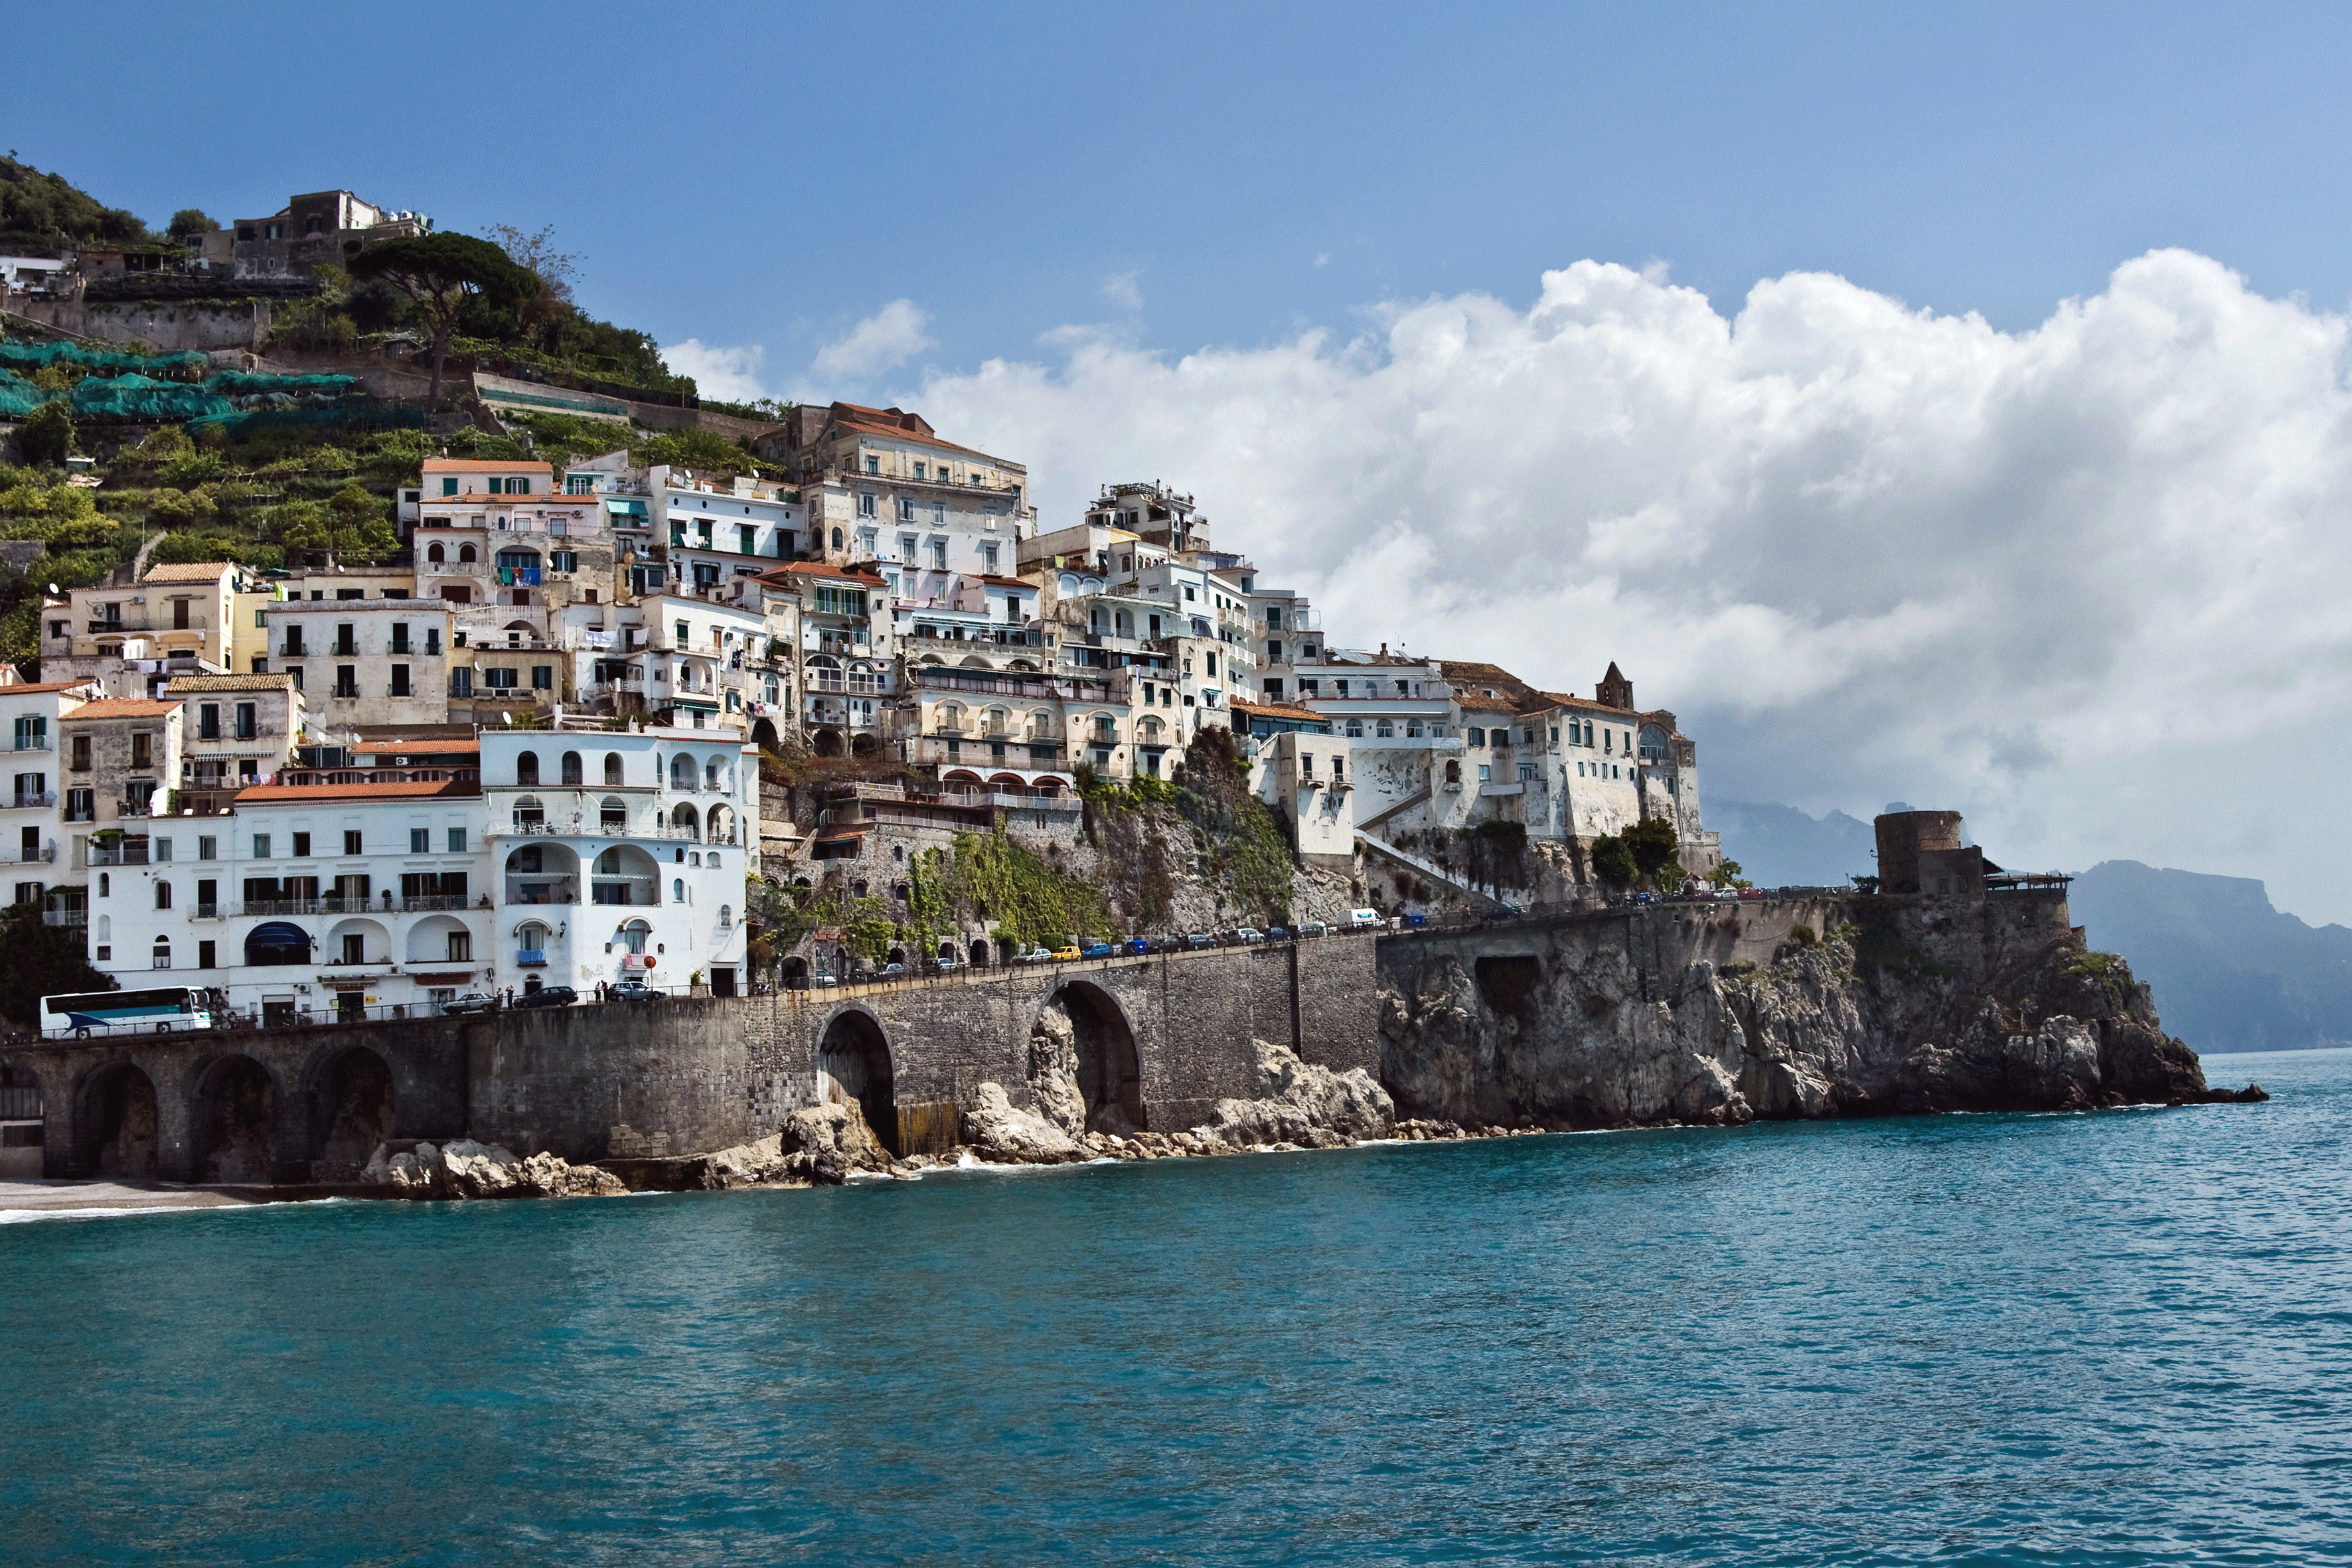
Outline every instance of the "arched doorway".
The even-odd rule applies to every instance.
[[[310,1180],[323,1182],[355,1181],[377,1146],[394,1134],[394,1092],[391,1071],[381,1057],[365,1047],[352,1047],[332,1058],[319,1075],[311,1094],[312,1144]]]
[[[195,1135],[194,1167],[198,1182],[210,1184],[265,1184],[274,1181],[277,1168],[276,1089],[268,1072],[249,1057],[233,1056],[220,1059],[205,1071],[199,1084],[193,1129]]]
[[[156,1090],[148,1076],[136,1066],[121,1062],[100,1069],[86,1085],[79,1124],[83,1144],[77,1163],[92,1175],[130,1180],[152,1180],[158,1175],[159,1124]]]
[[[840,731],[828,728],[817,730],[813,737],[813,748],[817,757],[838,758],[844,754],[844,743]]]
[[[991,945],[985,939],[971,942],[969,948],[969,963],[974,968],[989,966],[992,960]]]
[[[752,726],[751,735],[754,744],[762,750],[771,751],[778,749],[780,742],[775,727],[772,721],[763,717],[755,721]]]
[[[875,1138],[895,1156],[900,1152],[892,1066],[887,1041],[877,1022],[870,1015],[850,1007],[835,1016],[828,1025],[819,1048],[819,1090],[828,1101],[857,1105]]]
[[[1092,984],[1077,983],[1058,988],[1042,1010],[1031,1036],[1032,1084],[1048,1112],[1069,1131],[1068,1121],[1078,1121],[1086,1131],[1125,1132],[1147,1129],[1139,1059],[1132,1031],[1117,1002]]]

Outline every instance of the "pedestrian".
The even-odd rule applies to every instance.
[[[606,983],[600,978],[595,986],[597,1001],[600,1005],[605,1001]]]
[[[513,1005],[514,994],[512,986],[509,985],[504,988],[504,1004],[509,1007]]]

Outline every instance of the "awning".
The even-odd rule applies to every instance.
[[[702,711],[716,714],[720,710],[718,703],[702,700],[673,697],[667,700],[667,706],[677,709]]]
[[[644,517],[648,515],[647,506],[645,500],[627,499],[607,499],[603,502],[606,512]]]

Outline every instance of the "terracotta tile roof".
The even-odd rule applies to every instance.
[[[223,574],[236,570],[236,563],[229,562],[212,562],[208,563],[172,563],[153,567],[141,579],[143,583],[216,582]]]
[[[1328,716],[1309,709],[1280,703],[1255,701],[1238,698],[1228,698],[1228,703],[1231,708],[1252,714],[1260,714],[1274,718],[1318,722],[1329,722]]]
[[[42,694],[66,691],[90,686],[94,683],[90,678],[78,680],[41,683],[17,683],[0,686],[0,696]]]
[[[415,739],[362,740],[348,748],[355,753],[373,756],[387,754],[425,755],[472,754],[480,752],[479,739],[431,738]]]
[[[552,475],[551,465],[542,461],[439,458],[427,458],[423,461],[421,471],[430,473],[496,472],[500,473],[520,472]]]
[[[817,577],[855,582],[861,585],[879,586],[881,580],[878,569],[871,566],[837,567],[824,563],[799,563],[761,574],[755,580],[773,584],[777,580],[797,577]]]
[[[446,797],[478,797],[482,788],[477,781],[445,781],[441,782],[302,785],[253,785],[239,791],[233,801],[238,806],[314,802],[339,799],[392,798],[411,800]]]
[[[1549,702],[1560,708],[1592,711],[1616,716],[1635,717],[1635,710],[1612,707],[1591,699],[1568,694],[1546,692],[1542,694]]]
[[[180,704],[172,701],[131,699],[106,699],[83,705],[63,718],[68,721],[101,720],[157,717],[179,711]]]
[[[221,675],[217,676],[183,676],[171,678],[165,689],[166,694],[286,689],[292,689],[291,675]]]
[[[1479,662],[1440,659],[1436,661],[1444,679],[1454,688],[1458,703],[1467,708],[1487,703],[1519,715],[1548,710],[1559,705],[1556,700],[1500,667]]]

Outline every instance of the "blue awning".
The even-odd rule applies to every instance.
[[[648,515],[648,509],[645,500],[630,499],[606,499],[604,502],[604,509],[609,512],[633,515],[642,517]]]

